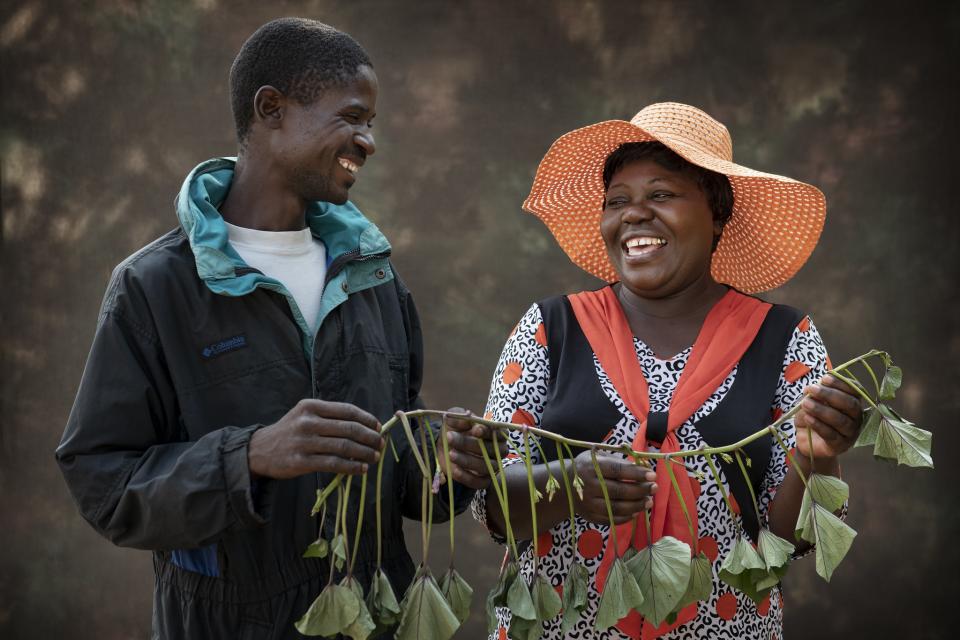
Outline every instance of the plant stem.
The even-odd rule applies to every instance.
[[[481,453],[490,476],[492,480],[491,485],[499,502],[505,523],[505,532],[508,545],[512,550],[515,558],[518,558],[516,543],[512,535],[512,529],[509,522],[508,506],[505,497],[502,493],[500,485],[496,478],[496,474],[485,444],[481,439],[479,442]]]
[[[829,373],[846,369],[860,361],[864,361],[873,357],[886,355],[889,356],[886,352],[880,350],[872,349],[871,351],[856,357],[835,367],[827,373]]]
[[[422,418],[420,422],[421,440],[425,440],[423,457],[428,460],[427,442],[429,445],[429,452],[433,452],[433,459],[436,465],[436,471],[431,476],[431,490],[429,498],[428,515],[428,537],[432,536],[433,515],[435,499],[435,495],[432,489],[432,483],[434,474],[440,473],[440,464],[439,457],[431,425],[426,418]],[[429,438],[425,434],[430,433]]]
[[[876,393],[878,396],[880,393],[880,384],[872,368],[866,360],[861,360],[860,363],[868,372],[874,384]]]
[[[422,537],[423,550],[422,561],[423,566],[427,566],[429,547],[429,541],[432,516],[432,493],[430,489],[431,478],[429,472],[423,473],[422,484],[421,509]],[[425,459],[429,452],[425,430],[422,422],[419,429],[422,448],[423,459]],[[405,429],[410,428],[407,422]],[[414,443],[414,451],[417,447]]]
[[[334,543],[336,542],[340,530],[341,522],[341,509],[343,502],[343,491],[342,486],[338,482],[337,489],[337,505],[334,522],[334,529],[329,552],[329,569],[328,586],[333,583],[336,562],[335,561]]]
[[[582,479],[580,479],[578,470],[577,470],[575,462],[575,457],[570,446],[566,443],[561,441],[557,441],[558,443],[563,445],[566,449],[568,458],[571,462],[571,469],[573,473],[575,485],[579,479],[582,486]]]
[[[429,549],[429,535],[427,523],[427,515],[428,505],[427,507],[429,489],[428,485],[429,481],[426,477],[422,477],[421,484],[421,514],[420,512],[421,528],[422,556],[421,566],[426,566]]]
[[[384,461],[386,457],[382,453],[378,462],[375,492],[376,524],[376,544],[377,546],[376,555],[377,569],[381,568],[382,564],[382,527],[381,504],[382,474]],[[392,438],[388,437],[389,439],[392,445]]]
[[[411,452],[414,456],[423,476],[429,479],[429,471],[418,449],[416,440],[413,434],[409,419],[411,417],[421,418],[426,414],[421,411],[404,413],[398,411],[395,417],[399,417],[401,423],[410,446]],[[381,430],[382,434],[386,426],[386,424]]]
[[[554,478],[552,470],[551,471],[550,466],[547,462],[547,457],[543,448],[540,441],[540,438],[535,438],[534,442],[540,455],[548,475],[548,479],[552,479]]]
[[[828,372],[845,382],[849,385],[876,410],[877,404],[862,388],[858,381],[854,378],[849,377],[842,374],[837,371]]]
[[[335,476],[327,485],[323,490],[318,492],[318,495],[311,515],[315,515],[322,505],[325,505],[330,494],[338,487],[344,476],[344,474],[340,473]]]
[[[805,489],[809,490],[807,479],[804,473],[800,469],[798,464],[790,449],[777,430],[772,432],[778,444],[784,452],[793,468],[794,468],[804,485]]]
[[[710,454],[705,454],[705,458],[714,480],[718,487],[731,515],[731,518],[735,525],[742,534],[742,529],[737,519],[737,515],[733,508],[723,482]]]
[[[591,459],[602,491],[610,525],[610,530],[614,546],[615,553],[615,557],[619,557],[619,547],[617,538],[616,525],[613,517],[612,508],[605,480],[596,457],[596,449],[591,449]]]
[[[350,563],[349,548],[350,550],[349,538],[347,526],[347,516],[349,508],[349,499],[352,483],[349,478],[344,484],[346,485],[344,491],[344,506],[341,513],[342,521],[342,529],[344,541],[344,552],[347,557],[347,576],[352,575],[352,566]]]
[[[496,459],[499,475],[492,478],[492,482],[496,482],[499,477],[501,492],[504,499],[504,504],[507,510],[505,517],[505,522],[510,534],[510,536],[513,541],[513,549],[515,559],[519,559],[518,550],[516,544],[516,538],[512,528],[512,524],[509,519],[509,495],[503,460],[499,453],[500,452],[497,433],[498,432],[494,431],[492,437],[494,448],[497,454]]]
[[[530,448],[529,443],[529,433],[523,430],[524,452],[524,461],[528,485],[531,512],[533,557],[533,575],[537,577],[539,560],[538,545],[539,531],[538,533],[536,504],[537,500],[536,495],[536,489],[533,477],[533,473]]]
[[[743,462],[742,456],[740,451],[735,451],[734,455],[749,490],[758,526],[758,530],[763,528],[760,518],[759,511],[759,506],[753,486],[752,481]]]
[[[647,545],[651,547],[653,543],[652,536],[652,532],[650,523],[650,519],[649,510],[644,509],[644,516],[645,528],[647,539]]]
[[[526,428],[531,434],[564,444],[570,449],[574,447],[585,449],[593,449],[618,453],[624,453],[624,445],[612,445],[604,443],[594,443],[568,438],[553,432],[534,427],[498,422],[470,415],[468,421],[492,427],[495,431],[518,431]],[[640,451],[634,451],[628,455],[640,460],[661,459],[669,456],[673,458],[691,457],[708,453],[714,454],[731,452],[767,435],[770,429],[792,416],[799,410],[799,404],[772,424],[732,444],[719,447],[667,453]],[[451,414],[445,411],[424,409],[404,413],[404,417],[418,417],[427,415],[440,417]],[[393,421],[392,420],[382,426],[381,433],[387,431]],[[464,419],[463,414],[455,414],[459,419]]]
[[[351,574],[352,574],[359,546],[360,536],[362,529],[364,518],[368,474],[363,474],[361,481],[361,491],[358,512],[357,527],[354,536],[354,543],[349,568]]]
[[[455,511],[454,507],[453,486],[452,470],[449,451],[449,445],[447,441],[447,435],[448,429],[446,420],[444,417],[441,422],[441,435],[443,454],[445,462],[445,470],[448,495],[449,521],[450,553],[450,567],[453,567],[454,561],[455,544],[454,531]]]
[[[698,552],[698,540],[693,528],[692,520],[687,508],[685,501],[672,467],[673,461],[668,458],[660,464],[664,464],[671,482],[674,492],[677,497],[686,520],[693,548],[693,556],[696,556]]]
[[[576,544],[575,509],[573,499],[573,490],[566,471],[566,464],[561,442],[555,442],[559,462],[570,514],[569,520],[571,539],[572,543]]]

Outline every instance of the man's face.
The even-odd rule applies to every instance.
[[[367,157],[375,152],[375,144],[371,129],[375,113],[378,86],[376,76],[369,66],[360,66],[353,80],[343,87],[329,89],[311,104],[303,105],[292,99],[287,101],[282,125],[270,139],[275,162],[282,167],[282,175],[289,189],[304,201],[323,201],[342,205],[348,198],[348,193]]]

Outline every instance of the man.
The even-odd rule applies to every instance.
[[[239,158],[204,161],[187,176],[176,202],[179,227],[131,256],[114,270],[101,310],[94,342],[57,457],[81,513],[100,533],[119,545],[153,550],[156,579],[152,635],[158,638],[299,638],[293,625],[327,582],[328,561],[300,557],[317,535],[330,539],[334,518],[327,518],[323,532],[308,512],[318,490],[337,473],[363,474],[384,454],[383,565],[400,594],[415,571],[403,541],[402,516],[420,518],[420,474],[405,438],[393,437],[399,460],[385,450],[379,426],[397,410],[420,408],[422,345],[419,320],[412,299],[389,262],[390,246],[385,237],[346,198],[375,145],[371,129],[376,110],[377,80],[367,54],[350,36],[315,21],[282,18],[262,26],[243,46],[230,71],[232,104],[239,141]],[[454,451],[455,513],[486,483],[475,439],[490,434],[459,420],[449,439]],[[367,526],[360,537],[360,558],[353,572],[365,586],[374,570],[374,529]],[[362,506],[373,516],[371,500],[361,506],[353,491],[350,522]],[[449,504],[438,499],[437,518],[451,517]]]

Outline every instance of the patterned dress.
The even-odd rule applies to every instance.
[[[713,562],[713,593],[708,601],[699,603],[697,617],[660,637],[671,640],[690,640],[709,638],[713,640],[780,639],[782,635],[782,597],[778,586],[757,606],[748,597],[732,590],[718,579],[719,565],[736,542],[736,529],[721,494],[703,457],[686,458],[688,466],[705,474],[697,499],[699,526],[699,547]],[[539,426],[548,395],[550,376],[548,350],[540,307],[534,304],[524,315],[504,347],[492,381],[485,415],[494,420]],[[576,517],[576,539],[572,541],[568,519],[538,537],[541,573],[559,592],[572,560],[579,559],[590,572],[588,603],[581,619],[565,636],[561,634],[559,618],[544,623],[544,640],[577,639],[615,640],[628,638],[615,627],[601,632],[593,629],[600,598],[594,580],[606,546],[609,527]],[[822,376],[829,367],[824,344],[808,316],[794,330],[782,362],[782,370],[771,409],[772,420],[790,408],[802,395],[802,389]],[[634,338],[635,349],[649,387],[650,411],[667,411],[676,385],[690,355],[691,347],[667,360],[659,359],[640,339]],[[626,407],[594,356],[593,365],[604,394],[620,414],[620,420],[604,440],[610,444],[632,444],[639,423]],[[676,430],[682,450],[707,446],[694,425],[717,408],[733,384],[738,372],[737,366],[701,408]],[[769,506],[789,468],[783,450],[774,443],[758,497],[760,520],[766,525]],[[533,568],[533,546],[528,544],[520,559],[521,574],[530,582]],[[473,502],[473,514],[486,527],[486,492],[480,491]],[[490,638],[505,640],[510,620],[509,610],[499,609],[499,628]],[[792,449],[796,439],[792,420],[781,425],[781,435]],[[509,442],[515,453],[522,450],[522,441],[518,435]],[[513,452],[504,461],[505,465],[523,463]],[[495,540],[503,544],[503,538],[491,533]],[[720,470],[721,480],[728,483]],[[534,451],[534,463],[539,457]]]

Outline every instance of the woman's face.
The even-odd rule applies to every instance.
[[[713,240],[720,230],[707,203],[706,197],[693,177],[663,168],[652,160],[642,160],[624,166],[612,176],[605,198],[601,227],[609,258],[623,285],[638,296],[646,298],[662,298],[676,294],[700,282],[711,282],[710,269]]]

